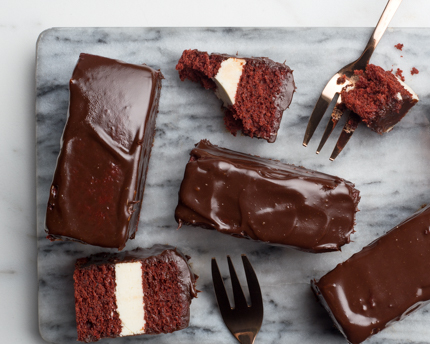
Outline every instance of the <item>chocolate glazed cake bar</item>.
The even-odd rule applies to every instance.
[[[197,291],[195,287],[196,277],[192,272],[187,262],[189,258],[171,246],[156,245],[149,249],[138,248],[132,251],[113,254],[109,253],[101,253],[77,260],[74,273],[76,321],[79,341],[91,342],[108,337],[119,337],[146,334],[170,333],[187,327],[189,323],[191,299],[197,296]]]
[[[355,189],[353,184],[340,178],[271,160],[236,152],[215,146],[206,140],[201,140],[190,153],[191,157],[187,165],[179,193],[179,200],[175,213],[175,218],[180,227],[184,224],[211,229],[240,238],[247,238],[273,244],[279,244],[310,252],[322,252],[339,250],[342,245],[349,243],[354,224],[359,198],[359,191]]]
[[[55,240],[68,239],[98,246],[122,249],[129,238],[134,238],[138,224],[149,160],[155,132],[155,125],[160,94],[162,73],[144,65],[134,65],[94,55],[81,54],[70,81],[70,100],[68,118],[62,137],[61,148],[50,192],[45,222],[48,239]]]
[[[295,87],[292,71],[288,66],[273,61],[265,57],[256,57],[250,58],[218,54],[210,54],[196,50],[185,50],[177,64],[176,68],[182,81],[188,79],[195,82],[199,82],[207,89],[212,89],[223,102],[226,109],[224,121],[228,130],[235,136],[240,129],[244,135],[261,138],[271,142],[275,142],[284,110],[288,108],[292,100]]]
[[[353,256],[317,281],[311,281],[313,290],[329,313],[337,326],[350,343],[358,344],[387,327],[395,321],[401,320],[412,312],[429,303],[430,297],[430,205],[410,217],[400,224]]]

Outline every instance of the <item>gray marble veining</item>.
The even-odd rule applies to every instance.
[[[344,339],[333,326],[327,314],[316,301],[310,290],[310,279],[320,277],[411,214],[430,199],[430,72],[427,62],[430,51],[430,31],[426,29],[388,29],[370,61],[387,69],[403,69],[407,83],[422,99],[391,133],[380,136],[361,125],[336,161],[331,163],[328,158],[339,134],[338,127],[319,156],[314,153],[324,128],[321,124],[307,149],[301,145],[308,118],[319,95],[328,78],[342,66],[358,57],[365,45],[372,30],[368,28],[278,28],[274,29],[238,28],[162,28],[156,29],[134,28],[59,28],[42,32],[38,43],[36,80],[37,94],[36,110],[37,130],[37,185],[39,301],[39,316],[41,335],[51,343],[76,343],[72,273],[76,259],[105,249],[68,242],[50,242],[45,238],[44,219],[48,194],[68,107],[68,82],[80,52],[92,53],[135,63],[144,63],[162,70],[165,77],[157,122],[157,130],[149,170],[137,238],[128,242],[126,250],[163,243],[176,245],[190,255],[193,268],[200,277],[198,281],[199,297],[192,302],[190,328],[167,335],[111,339],[101,343],[137,343],[141,341],[156,343],[236,343],[222,322],[217,308],[210,277],[210,258],[216,256],[223,272],[227,276],[226,254],[230,254],[241,272],[240,253],[247,253],[259,277],[264,297],[265,319],[256,343],[346,343]],[[234,238],[204,229],[185,227],[178,230],[173,217],[178,191],[190,150],[201,138],[209,138],[212,143],[231,149],[271,158],[340,176],[355,183],[362,195],[353,242],[343,247],[342,252],[311,254]],[[240,136],[234,137],[225,131],[220,101],[213,94],[194,82],[180,82],[175,66],[183,50],[188,48],[248,56],[267,56],[278,62],[285,61],[294,71],[297,90],[290,107],[284,114],[276,143]],[[370,339],[367,343],[430,343],[430,308],[426,307]],[[412,76],[409,72],[412,67],[418,68],[420,74]],[[404,43],[403,52],[393,47],[396,43]]]

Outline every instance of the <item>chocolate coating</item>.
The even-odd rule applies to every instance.
[[[349,342],[355,344],[360,343],[391,324],[395,321],[401,320],[410,313],[430,302],[430,205],[410,217],[400,224],[353,256],[317,281],[311,281],[312,288],[333,319],[338,328],[345,336]]]
[[[160,94],[162,74],[145,65],[134,65],[94,55],[81,54],[70,81],[70,102],[67,122],[63,133],[60,152],[50,192],[45,223],[49,240],[68,239],[99,246],[123,249],[128,238],[134,238],[137,228],[150,154],[155,132],[155,122]]]
[[[179,193],[179,201],[174,216],[179,225],[185,224],[211,229],[237,237],[252,239],[272,244],[284,245],[305,251],[316,252],[334,251],[350,241],[349,237],[353,230],[355,214],[360,197],[353,184],[340,178],[271,160],[236,152],[215,146],[206,140],[201,140],[190,153],[191,159],[187,165]]]

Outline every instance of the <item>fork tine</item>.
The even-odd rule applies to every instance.
[[[338,122],[338,119],[334,119],[332,116],[329,118],[329,122],[328,122],[325,130],[318,147],[316,151],[316,154],[319,154],[327,140],[331,134]]]
[[[234,337],[241,343],[253,344],[261,327],[263,319],[263,307],[261,293],[258,281],[255,273],[249,261],[243,254],[242,259],[251,297],[252,305],[248,306],[233,265],[230,256],[227,256],[233,290],[235,304],[235,308],[231,308],[225,287],[215,258],[212,258],[212,275],[216,298],[219,306],[220,312],[225,324]]]
[[[263,304],[261,291],[259,283],[255,272],[253,268],[246,255],[242,253],[242,260],[246,276],[251,302],[251,306],[261,309],[261,313],[263,310]]]
[[[343,115],[344,113],[348,113],[349,115],[350,110],[347,110],[343,113],[339,106],[341,102],[341,97],[339,96],[337,100],[336,104],[330,117],[323,135],[321,139],[320,143],[316,151],[316,154],[319,154],[327,140],[336,126],[340,119]]]
[[[228,297],[221,274],[220,272],[215,258],[212,258],[211,266],[212,274],[212,278],[216,297],[219,308],[222,316],[224,317],[225,312],[231,310],[231,306]]]
[[[229,270],[230,272],[231,280],[233,291],[234,298],[235,308],[241,308],[248,307],[248,305],[241,286],[234,267],[232,262],[230,256],[227,256]]]
[[[315,131],[331,101],[332,100],[328,101],[323,95],[321,95],[316,104],[309,120],[305,134],[303,142],[303,146],[307,146]]]
[[[303,142],[303,146],[307,146],[315,131],[323,116],[336,94],[339,90],[339,86],[333,87],[333,80],[337,79],[340,76],[338,72],[332,77],[326,85],[321,94],[309,119]]]
[[[333,162],[343,149],[353,134],[354,132],[361,120],[360,119],[357,115],[352,112],[351,112],[347,121],[343,129],[330,158],[331,162],[332,160]]]

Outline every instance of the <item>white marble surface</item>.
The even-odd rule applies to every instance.
[[[55,29],[44,32],[39,41],[37,53],[36,84],[37,202],[39,258],[39,304],[41,333],[46,340],[57,343],[73,343],[76,339],[72,277],[74,259],[105,249],[67,242],[53,243],[46,240],[43,225],[48,194],[68,105],[68,81],[80,52],[92,53],[137,63],[143,62],[161,70],[165,76],[157,121],[157,129],[148,176],[137,239],[128,242],[126,249],[163,243],[176,245],[192,257],[192,264],[199,277],[198,287],[202,292],[191,307],[191,327],[175,334],[148,339],[158,343],[167,343],[173,339],[185,343],[231,343],[232,339],[225,330],[217,309],[210,278],[210,258],[215,255],[225,266],[225,255],[230,254],[238,260],[240,253],[246,253],[257,271],[263,291],[266,314],[258,339],[264,343],[277,343],[289,340],[299,343],[343,343],[344,339],[333,327],[327,316],[310,292],[309,279],[320,277],[339,263],[411,214],[428,200],[430,163],[425,147],[430,147],[430,135],[427,109],[430,105],[430,72],[426,64],[430,43],[430,29],[389,29],[371,61],[387,69],[399,67],[405,71],[406,82],[421,96],[421,102],[391,133],[382,137],[361,126],[341,156],[332,164],[328,159],[337,131],[319,156],[313,153],[318,140],[312,140],[309,149],[301,146],[309,114],[329,75],[359,55],[372,31],[367,28],[216,29],[184,28],[140,29]],[[203,137],[220,146],[280,160],[338,175],[354,182],[362,194],[354,241],[339,252],[316,255],[256,243],[197,228],[176,229],[177,225],[173,218],[179,187],[190,149]],[[285,113],[276,143],[272,144],[247,137],[234,137],[225,131],[219,101],[212,92],[202,89],[197,83],[180,82],[175,66],[183,50],[189,47],[233,54],[237,51],[242,55],[268,56],[277,61],[285,61],[293,69],[297,90],[290,108]],[[429,342],[430,331],[423,321],[430,321],[429,309],[425,309],[375,337],[369,343]],[[140,338],[112,340],[107,342],[139,342]],[[421,73],[413,76],[408,72],[414,65]],[[405,45],[402,53],[393,46],[400,42]],[[322,126],[316,133],[316,138],[322,135]]]
[[[2,159],[0,171],[0,213],[4,240],[0,241],[0,326],[3,343],[43,343],[38,331],[36,252],[35,161],[34,71],[35,67],[35,42],[41,31],[54,26],[78,26],[97,27],[101,26],[154,27],[215,26],[358,27],[371,27],[375,24],[385,4],[384,0],[365,2],[358,0],[341,1],[337,0],[317,1],[313,0],[289,1],[268,0],[262,9],[260,1],[237,1],[221,0],[209,10],[201,7],[201,2],[196,0],[185,0],[180,2],[172,0],[154,1],[130,0],[126,2],[111,0],[76,0],[72,2],[44,0],[16,0],[2,3],[0,14],[0,39],[3,49],[0,59],[0,66],[4,82],[0,83],[0,98],[3,120],[0,130],[0,155]],[[393,27],[430,27],[428,17],[430,2],[423,0],[409,0],[404,2],[391,23]],[[398,221],[396,211],[381,211],[381,216],[374,219],[378,226],[387,229]],[[409,148],[411,155],[425,161],[426,143],[422,142]],[[407,192],[405,198],[411,200],[410,207],[421,202],[427,189],[423,186],[417,196]],[[393,328],[394,333],[400,333],[406,342],[408,332],[416,333],[409,321],[404,327]],[[361,186],[362,191],[370,194],[383,192],[383,187],[377,184]],[[280,333],[273,320],[266,315],[266,326],[275,338]],[[303,322],[295,322],[296,327],[285,327],[283,335],[287,337],[303,328]],[[378,171],[380,164],[373,164],[363,159],[363,168]],[[329,320],[319,326],[315,321],[315,315],[311,315],[307,322],[315,322],[316,329],[328,328]],[[397,155],[396,163],[408,163],[409,153]],[[395,174],[394,183],[403,178],[412,182],[412,177]],[[314,257],[290,251],[291,258],[298,255],[304,259]],[[277,314],[283,317],[289,307],[277,308]],[[295,268],[287,263],[288,275],[294,277]],[[356,167],[343,162],[345,174]],[[314,155],[309,153],[308,162],[317,164]],[[285,316],[284,324],[291,324],[292,319]],[[418,316],[417,324],[425,325],[425,321]],[[328,169],[328,161],[322,159],[320,163]],[[323,337],[317,337],[315,343],[324,343]],[[423,335],[418,341],[425,342],[429,336]],[[403,192],[399,192],[392,196],[399,199]],[[211,342],[211,335],[208,331],[206,342]],[[318,319],[325,314],[316,310]],[[404,61],[411,62],[405,53]],[[362,151],[363,158],[370,154]],[[306,104],[308,113],[312,105]],[[285,342],[296,342],[286,338]],[[415,151],[425,153],[415,155]]]

